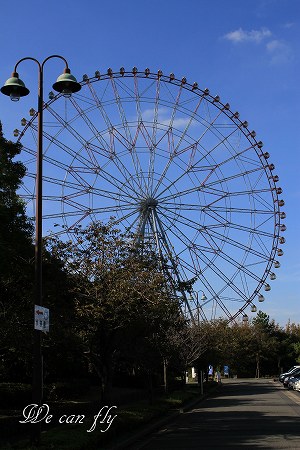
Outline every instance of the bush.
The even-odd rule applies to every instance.
[[[0,383],[0,402],[1,408],[7,409],[8,408],[22,407],[27,404],[31,402],[32,394],[32,390],[31,385],[27,384],[19,383]]]
[[[63,400],[75,399],[82,395],[86,394],[90,390],[90,385],[89,380],[85,379],[78,379],[70,382],[57,382],[50,385],[46,387],[45,392],[45,398],[52,401]]]

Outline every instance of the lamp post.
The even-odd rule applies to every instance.
[[[193,291],[189,294],[192,301],[193,299],[193,294],[196,298],[197,304],[197,315],[198,335],[197,333],[199,340],[199,353],[198,358],[201,354],[201,341],[199,333],[200,329],[200,322],[199,311],[200,307],[199,302],[199,292],[202,292],[201,299],[202,302],[205,302],[207,300],[207,296],[206,296],[204,291],[200,289],[199,291]],[[200,392],[202,396],[203,394],[203,372],[201,369],[199,363],[197,368],[198,384],[199,388],[200,386]]]
[[[193,298],[192,294],[194,294],[196,298],[197,304],[197,317],[198,327],[200,323],[199,310],[200,307],[199,302],[199,292],[197,291],[192,291],[192,293],[190,295],[191,300],[193,300]],[[207,298],[204,291],[202,290],[199,291],[202,292],[201,301],[204,302],[208,299]]]
[[[41,63],[36,59],[32,57],[26,57],[21,59],[16,63],[12,75],[5,83],[1,90],[4,95],[10,96],[12,101],[17,101],[22,97],[28,95],[30,91],[19,77],[17,70],[19,64],[26,60],[34,61],[38,67],[38,132],[36,165],[36,200],[35,223],[35,305],[43,306],[42,291],[42,191],[42,182],[43,144],[43,108],[44,104],[43,97],[43,82],[44,66],[47,61],[53,58],[60,58],[65,64],[64,73],[59,76],[53,85],[53,89],[67,97],[80,90],[81,86],[76,79],[71,73],[65,58],[59,55],[52,55],[44,59]],[[41,341],[41,331],[35,329],[33,337],[33,373],[32,392],[33,402],[39,406],[42,404],[43,390],[43,371]],[[32,441],[39,444],[41,431],[40,426],[33,427]]]

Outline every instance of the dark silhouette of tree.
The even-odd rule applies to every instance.
[[[25,168],[22,163],[14,160],[21,151],[21,145],[8,141],[4,137],[0,122],[0,317],[1,321],[0,342],[0,351],[2,363],[2,376],[12,376],[27,370],[28,363],[26,359],[28,347],[28,336],[29,306],[32,289],[33,271],[33,260],[34,254],[32,242],[32,235],[33,227],[25,212],[25,205],[18,195],[17,191],[25,173]],[[31,318],[33,308],[30,308]]]

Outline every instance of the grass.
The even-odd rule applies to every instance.
[[[109,446],[123,438],[127,438],[147,424],[181,408],[187,402],[200,396],[199,387],[196,385],[189,385],[184,389],[175,391],[168,395],[156,397],[151,405],[146,399],[134,402],[111,411],[112,415],[118,414],[109,429],[105,432],[101,432],[101,425],[98,420],[95,430],[87,433],[94,421],[94,416],[86,416],[81,424],[64,424],[52,427],[42,433],[41,445],[37,449],[42,450],[98,450],[104,446]],[[0,450],[36,450],[36,447],[31,447],[28,443],[28,439],[22,439],[10,444],[6,443],[0,446]],[[206,387],[207,389],[214,387],[215,383],[209,383]],[[28,427],[31,425],[23,424]]]

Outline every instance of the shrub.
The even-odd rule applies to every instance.
[[[31,402],[32,392],[31,385],[22,383],[0,383],[0,402],[1,408],[7,409],[8,408],[22,407],[27,404]]]

